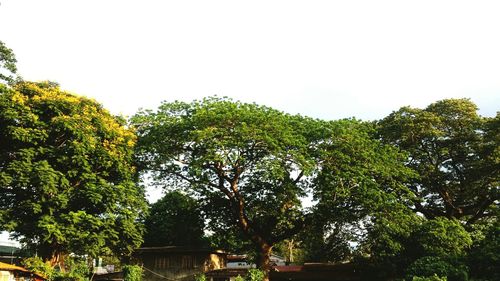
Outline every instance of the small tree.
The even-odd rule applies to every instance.
[[[164,246],[168,245],[177,246],[187,246],[196,247],[203,246],[206,242],[204,239],[204,223],[200,208],[197,201],[179,191],[167,192],[164,197],[151,205],[149,215],[145,221],[146,233],[144,237],[144,246]]]

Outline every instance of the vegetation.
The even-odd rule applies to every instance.
[[[49,262],[45,262],[39,257],[33,257],[31,258],[27,258],[23,260],[23,265],[25,268],[45,277],[50,281],[54,280],[63,281],[89,281],[91,276],[90,275],[91,272],[85,260],[75,257],[67,258],[66,262],[64,267],[54,267],[49,264]]]
[[[249,269],[247,274],[245,277],[245,281],[259,281],[264,280],[265,274],[262,270],[256,269]]]
[[[477,106],[467,99],[453,99],[438,101],[423,109],[404,107],[381,120],[372,123],[353,120],[324,121],[284,113],[267,107],[211,97],[202,101],[163,103],[157,111],[141,111],[130,120],[136,131],[127,126],[123,118],[113,116],[95,101],[62,91],[56,83],[22,81],[16,74],[16,60],[12,51],[0,41],[0,230],[7,230],[27,248],[41,256],[24,259],[24,266],[52,280],[84,281],[89,279],[90,272],[86,261],[77,257],[104,255],[125,258],[144,241],[145,246],[182,245],[197,247],[208,243],[254,257],[259,269],[251,269],[246,277],[237,280],[269,280],[270,256],[273,249],[286,257],[287,261],[350,262],[357,264],[366,280],[499,280],[500,227],[498,219],[500,160],[500,115],[490,118],[477,115]],[[170,191],[148,211],[136,166],[142,173]],[[141,281],[142,269],[137,266],[124,266],[125,280]],[[313,204],[308,209],[301,205],[308,195]],[[207,229],[213,236],[203,237]],[[206,280],[202,273],[196,280]]]
[[[499,130],[500,114],[495,118],[480,117],[477,113],[477,106],[467,99],[450,99],[436,102],[423,109],[404,107],[378,122],[380,135],[383,140],[408,153],[407,165],[420,175],[406,184],[414,196],[409,207],[430,219],[438,217],[456,218],[468,224],[472,224],[481,219],[497,216],[499,195],[498,184],[500,175],[499,170],[500,149],[499,143]]]
[[[5,45],[4,42],[0,41],[0,83],[4,83],[13,84],[16,79],[17,67],[16,65],[17,61],[14,52]]]
[[[195,281],[206,281],[207,279],[205,275],[203,274],[198,274],[196,275],[195,276]]]
[[[204,223],[199,204],[192,198],[178,191],[165,193],[165,196],[151,206],[149,214],[145,221],[146,232],[144,238],[144,246],[182,246],[197,247],[206,246],[207,241],[204,238]]]
[[[180,102],[165,103],[155,112],[141,112],[131,120],[138,131],[139,139],[137,152],[139,160],[149,172],[153,173],[156,181],[160,181],[167,186],[183,186],[203,201],[208,206],[215,206],[210,217],[212,224],[224,224],[237,227],[255,246],[257,250],[259,267],[269,272],[269,257],[274,244],[296,234],[304,224],[304,213],[300,206],[300,197],[304,195],[308,183],[307,176],[311,174],[315,167],[309,145],[316,136],[314,130],[318,122],[297,116],[291,116],[272,109],[251,104],[245,104],[222,99],[208,99],[201,102],[185,103]]]
[[[147,173],[153,173],[157,182],[162,182],[166,187],[183,186],[203,202],[213,228],[236,227],[252,242],[256,250],[259,267],[267,273],[269,269],[269,256],[274,245],[295,235],[307,225],[312,217],[301,207],[300,200],[311,189],[319,203],[316,212],[325,225],[340,221],[346,223],[364,217],[371,212],[361,206],[377,208],[388,202],[395,202],[397,193],[403,192],[404,186],[397,180],[407,176],[411,172],[401,164],[397,151],[389,146],[384,145],[370,137],[371,125],[354,120],[345,120],[337,122],[325,122],[298,116],[292,116],[269,108],[222,99],[213,98],[188,104],[180,102],[165,103],[155,112],[148,111],[139,113],[132,120],[139,134],[138,157]],[[384,190],[391,192],[384,199]]]
[[[143,191],[136,183],[136,172],[132,164],[133,150],[136,139],[134,133],[124,126],[124,121],[111,115],[95,101],[61,91],[56,84],[47,82],[38,83],[20,82],[10,88],[0,85],[0,211],[1,230],[10,231],[13,236],[53,265],[63,262],[68,253],[96,255],[111,252],[121,255],[129,255],[142,241],[142,225],[137,223],[146,207]]]
[[[143,275],[143,270],[140,266],[136,265],[127,265],[123,267],[124,281],[142,281]]]

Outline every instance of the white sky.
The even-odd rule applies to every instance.
[[[353,1],[245,1],[87,0],[0,0],[0,39],[13,49],[18,59],[19,73],[27,80],[52,80],[60,83],[64,89],[94,98],[116,114],[133,115],[139,107],[156,108],[162,100],[192,100],[211,95],[228,96],[235,99],[267,105],[288,112],[326,119],[335,119],[354,116],[365,120],[380,119],[404,105],[423,107],[439,99],[455,97],[469,97],[478,105],[482,115],[493,116],[500,107],[500,1]]]
[[[190,100],[212,95],[229,96],[239,100],[257,102],[289,112],[327,119],[335,119],[354,116],[363,119],[379,119],[404,105],[423,107],[439,99],[453,97],[468,97],[478,104],[483,115],[493,116],[500,106],[500,1],[270,1],[180,1],[44,0],[0,0],[0,37],[17,55],[20,74],[27,80],[51,80],[59,82],[64,89],[95,98],[116,114],[132,115],[139,107],[156,108],[162,100]]]

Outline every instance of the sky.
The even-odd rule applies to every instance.
[[[94,98],[116,114],[131,116],[140,108],[156,108],[161,101],[190,100],[216,95],[267,105],[291,113],[296,113],[324,119],[355,117],[366,120],[380,119],[402,106],[424,107],[440,98],[469,97],[478,105],[483,115],[494,116],[500,103],[500,1],[272,1],[196,1],[58,0],[0,0],[0,39],[17,54],[19,73],[27,80],[50,80],[59,82],[64,89]]]
[[[500,107],[500,1],[383,1],[291,1],[246,1],[86,0],[0,0],[0,40],[15,51],[19,72],[25,80],[49,80],[58,82],[63,89],[96,99],[113,113],[131,117],[139,108],[157,108],[161,101],[190,100],[216,95],[269,106],[285,111],[328,120],[352,117],[368,120],[380,119],[402,106],[424,107],[435,101],[446,98],[470,98],[479,106],[481,115],[494,116]]]

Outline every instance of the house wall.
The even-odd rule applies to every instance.
[[[184,281],[191,281],[195,279],[195,275],[200,274],[208,270],[218,269],[225,266],[225,258],[216,254],[200,253],[143,253],[141,260],[144,270],[144,281],[165,281],[165,279]]]

